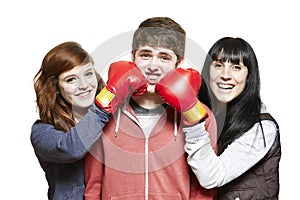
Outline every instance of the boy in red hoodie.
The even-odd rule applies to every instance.
[[[180,199],[213,199],[213,191],[202,188],[199,184],[187,163],[187,156],[184,150],[185,137],[181,130],[181,126],[188,126],[205,120],[206,129],[213,129],[213,116],[207,107],[198,101],[197,96],[201,83],[201,76],[197,70],[177,68],[183,63],[186,35],[184,29],[172,19],[165,17],[155,17],[143,21],[134,33],[132,47],[132,62],[120,61],[112,64],[109,69],[107,85],[97,97],[96,103],[102,108],[115,115],[105,127],[101,139],[94,146],[91,152],[85,157],[85,178],[86,184],[85,199],[118,199],[127,200],[153,199],[157,200]],[[212,135],[212,143],[215,144],[216,136]],[[211,134],[217,131],[210,131]]]

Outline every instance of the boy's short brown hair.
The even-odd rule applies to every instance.
[[[170,18],[166,17],[154,17],[144,20],[135,32],[133,37],[132,48],[133,54],[139,47],[148,45],[149,46],[154,47],[156,46],[166,48],[172,50],[177,56],[177,63],[184,57],[185,47],[186,34],[184,29],[176,22]]]

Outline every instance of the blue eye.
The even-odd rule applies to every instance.
[[[93,72],[90,72],[86,73],[86,76],[93,76],[95,74]]]

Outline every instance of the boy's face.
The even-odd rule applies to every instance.
[[[168,73],[176,68],[177,61],[177,57],[175,53],[171,50],[166,48],[158,47],[142,46],[136,50],[134,55],[133,56],[133,61],[142,72],[147,79],[148,81],[148,92],[154,93],[155,84]]]

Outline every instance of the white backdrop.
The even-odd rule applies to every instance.
[[[262,87],[261,91],[262,99],[281,127],[282,157],[280,168],[280,199],[293,199],[297,194],[299,175],[299,157],[297,153],[297,148],[300,133],[297,126],[299,108],[298,81],[300,72],[299,59],[299,22],[300,16],[296,1],[289,0],[281,1],[260,1],[256,0],[248,1],[231,0],[223,1],[212,0],[208,1],[164,1],[160,0],[144,1],[105,1],[53,0],[49,1],[33,0],[0,1],[0,39],[1,73],[0,83],[1,89],[1,132],[0,136],[1,160],[0,168],[1,186],[1,197],[8,199],[26,199],[37,200],[46,199],[47,185],[44,175],[34,154],[29,138],[32,124],[37,118],[35,103],[35,97],[32,79],[39,68],[43,58],[50,49],[59,43],[72,40],[82,44],[83,48],[92,53],[97,47],[118,34],[136,29],[140,22],[147,18],[155,16],[168,16],[179,22],[186,31],[188,37],[207,51],[215,41],[224,36],[242,37],[251,44],[256,53],[260,67]],[[114,51],[116,47],[107,50]]]

